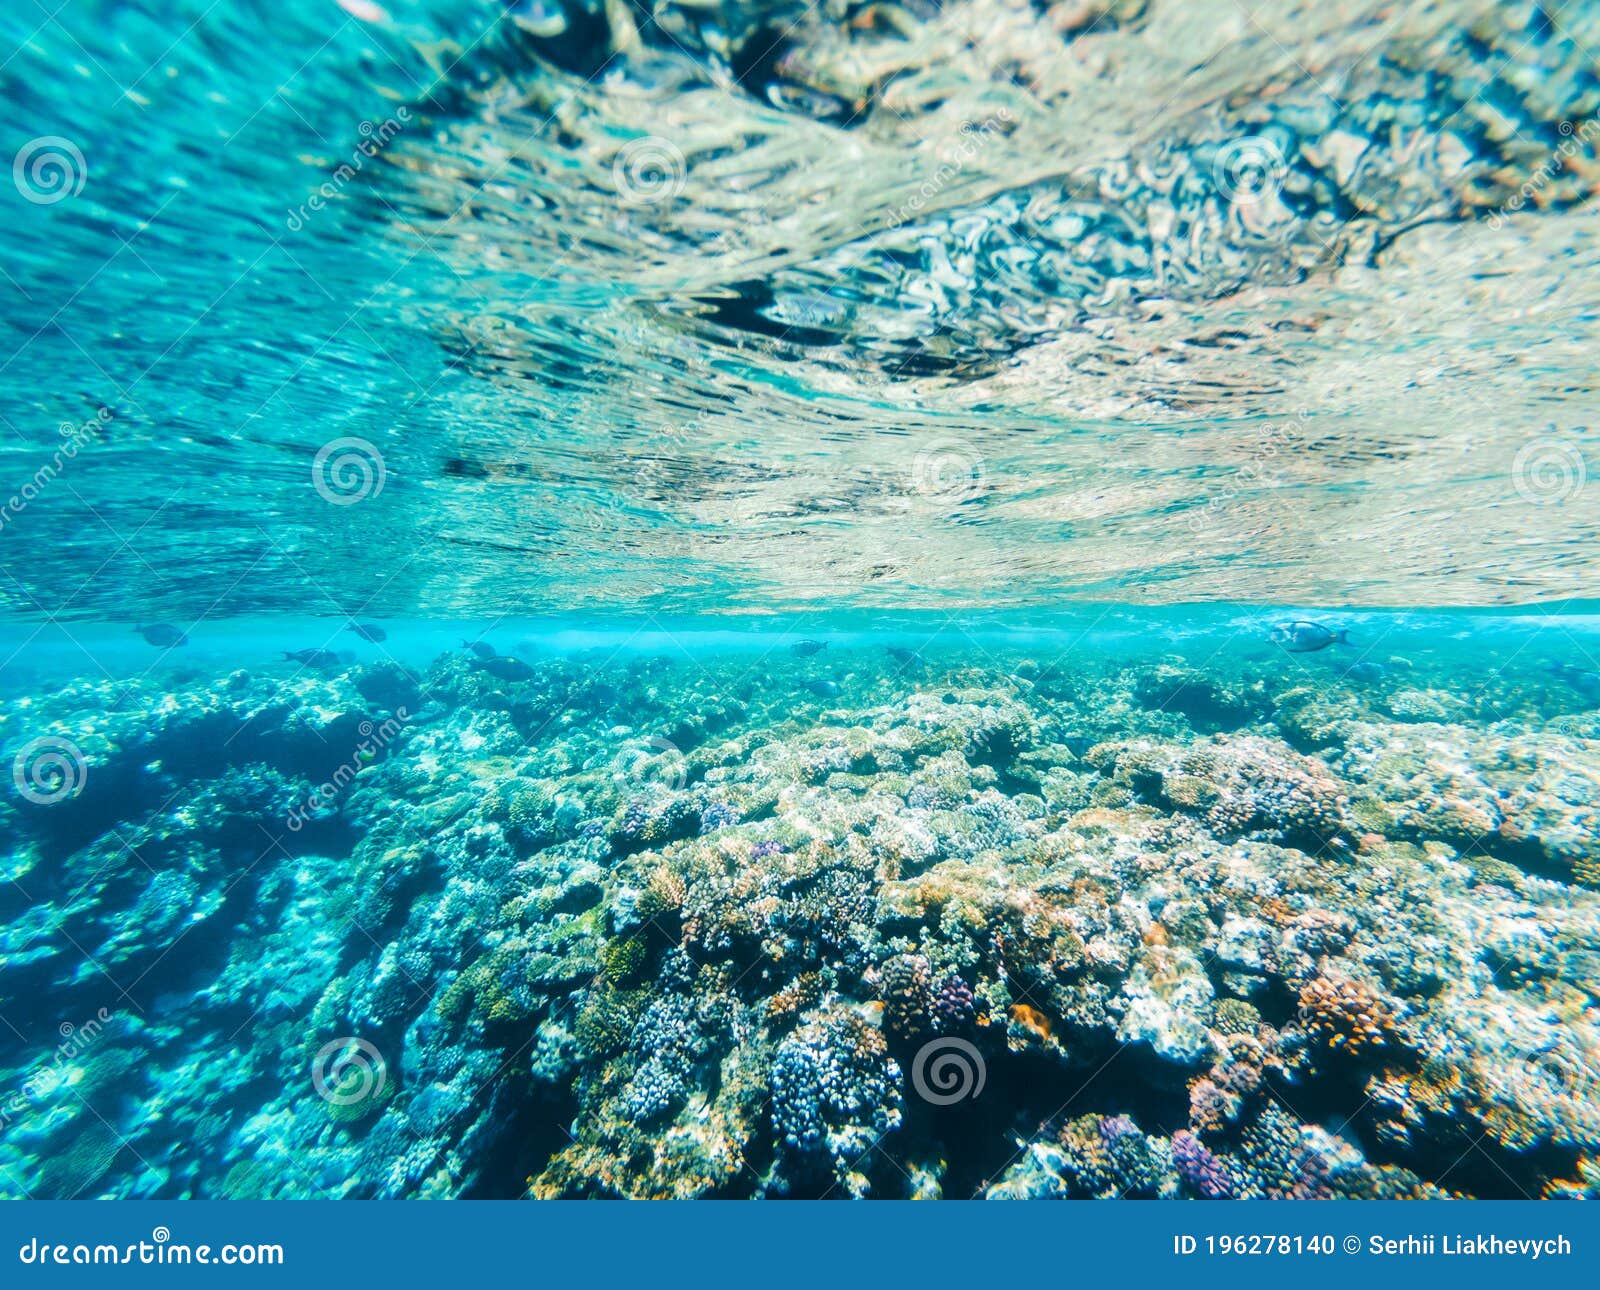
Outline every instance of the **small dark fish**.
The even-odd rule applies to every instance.
[[[150,645],[163,648],[171,648],[185,645],[188,640],[187,635],[175,626],[165,623],[147,624],[133,629]]]
[[[282,652],[284,659],[297,662],[306,667],[317,668],[328,668],[338,666],[341,661],[339,655],[334,651],[326,649],[308,649]]]
[[[469,641],[463,640],[461,643],[462,647],[468,650],[481,659],[490,659],[497,656],[497,652],[494,646],[484,641]]]
[[[816,654],[827,648],[827,643],[814,640],[807,639],[794,643],[791,647],[792,652],[801,657],[808,657]]]
[[[385,641],[387,637],[386,630],[374,624],[359,624],[352,622],[347,626],[346,630],[354,633],[367,641],[377,643]]]
[[[480,656],[478,661],[474,666],[501,680],[518,682],[532,679],[536,674],[534,669],[527,663],[522,660],[508,656]]]
[[[914,650],[906,647],[893,645],[886,647],[889,655],[903,665],[920,664],[922,660],[920,655]]]
[[[812,693],[821,697],[831,697],[839,694],[840,688],[836,682],[829,680],[808,679],[802,682],[803,687]]]
[[[1272,630],[1269,639],[1286,651],[1292,653],[1314,652],[1328,647],[1336,643],[1349,643],[1347,630],[1330,628],[1321,623],[1303,620],[1295,620],[1277,624]]]

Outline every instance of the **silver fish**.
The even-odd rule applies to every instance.
[[[1292,620],[1275,625],[1269,637],[1270,641],[1291,653],[1315,652],[1337,643],[1348,643],[1348,630],[1331,628],[1322,623],[1306,620]]]

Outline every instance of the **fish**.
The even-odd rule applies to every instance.
[[[1063,744],[1076,758],[1081,759],[1099,742],[1094,737],[1080,734],[1068,734],[1062,740]]]
[[[496,656],[491,654],[487,656],[480,655],[475,667],[501,680],[518,682],[532,679],[536,674],[534,669],[525,661],[509,656]]]
[[[341,663],[339,655],[333,650],[308,648],[294,651],[282,651],[283,659],[290,661],[294,661],[306,667],[317,668],[327,668],[337,666]]]
[[[482,640],[474,641],[463,640],[461,643],[462,647],[470,651],[480,659],[489,659],[497,656],[497,651],[494,646]]]
[[[803,687],[812,693],[822,697],[831,697],[837,695],[840,691],[840,687],[836,681],[821,679],[809,679],[802,682]]]
[[[1306,620],[1294,620],[1276,624],[1270,633],[1269,640],[1289,653],[1301,653],[1314,652],[1328,647],[1336,643],[1349,643],[1348,630],[1330,628],[1324,624]]]
[[[790,648],[792,652],[801,657],[808,657],[816,654],[827,648],[827,643],[808,639],[795,642]]]
[[[898,662],[905,666],[922,663],[921,657],[915,650],[902,646],[891,645],[886,648],[889,655]]]
[[[163,623],[137,626],[134,630],[150,645],[163,648],[171,648],[183,646],[189,641],[186,633],[171,624]]]
[[[359,624],[351,622],[345,630],[356,634],[365,640],[376,643],[382,642],[387,639],[387,632],[382,628],[374,624]]]

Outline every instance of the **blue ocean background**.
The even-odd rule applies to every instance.
[[[1595,413],[1600,4],[1096,1],[486,0],[16,0],[1,8],[0,194],[0,833],[0,1194],[9,1197],[1591,1197],[1600,1192],[1600,485]]]

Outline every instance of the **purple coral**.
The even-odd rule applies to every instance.
[[[1128,1115],[1100,1116],[1098,1127],[1101,1138],[1108,1147],[1113,1146],[1117,1141],[1130,1135],[1143,1136],[1137,1125]]]
[[[740,814],[736,808],[726,803],[715,802],[707,805],[700,812],[699,830],[702,835],[712,833],[719,829],[740,823]]]
[[[968,1028],[976,1021],[978,1010],[976,998],[971,988],[960,976],[952,975],[939,987],[933,1000],[932,1009],[936,1028],[943,1033],[959,1032]]]
[[[1223,1162],[1192,1134],[1185,1130],[1174,1134],[1172,1138],[1173,1153],[1179,1176],[1202,1199],[1232,1199],[1236,1193],[1234,1182]]]

